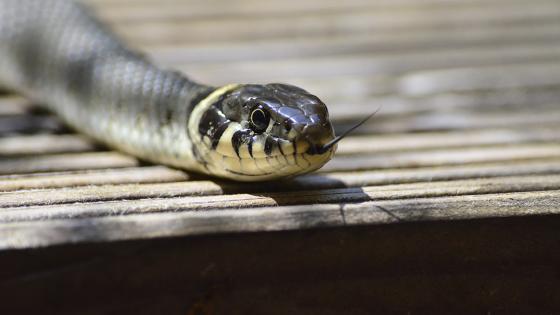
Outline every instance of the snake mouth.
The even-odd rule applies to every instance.
[[[252,159],[240,159],[229,157],[222,157],[220,165],[225,166],[224,169],[230,176],[235,176],[236,179],[242,181],[269,180],[283,178],[289,178],[314,171],[320,168],[331,159],[333,154],[331,150],[329,153],[318,155],[310,155],[305,152],[291,155],[262,158]]]

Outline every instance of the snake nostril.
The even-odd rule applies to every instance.
[[[320,147],[329,141],[332,140],[333,136],[331,130],[320,124],[316,124],[312,125],[308,125],[304,130],[304,134],[307,141],[313,146]]]
[[[289,120],[285,120],[284,123],[284,128],[287,133],[291,131],[292,127],[292,125],[290,121]]]

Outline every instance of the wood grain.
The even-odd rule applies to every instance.
[[[57,119],[20,96],[0,95],[0,222],[0,228],[36,239],[30,226],[54,226],[41,231],[44,242],[6,239],[6,248],[20,242],[22,247],[66,243],[191,235],[191,230],[181,226],[193,219],[192,234],[293,229],[323,226],[346,226],[420,220],[449,220],[487,217],[552,214],[560,189],[560,106],[559,33],[560,6],[554,1],[479,0],[319,1],[272,1],[239,0],[216,11],[216,3],[203,1],[86,0],[132,47],[139,47],[161,66],[182,70],[197,80],[209,83],[284,81],[300,85],[321,96],[331,108],[331,117],[338,133],[345,130],[366,113],[381,107],[380,114],[340,144],[336,157],[319,172],[283,182],[252,184],[233,183],[160,166],[149,165],[74,134]],[[116,226],[122,223],[122,230],[100,237],[94,229],[98,226]],[[60,234],[66,225],[81,232]],[[177,218],[176,227],[164,227]]]
[[[398,15],[377,9],[361,10],[354,12],[345,12],[330,14],[316,14],[284,16],[264,15],[250,17],[252,27],[248,27],[244,16],[232,16],[201,20],[193,19],[150,21],[134,24],[120,23],[117,19],[113,24],[117,32],[135,43],[150,44],[159,44],[169,42],[203,42],[237,40],[253,40],[262,38],[289,37],[294,35],[311,37],[327,33],[338,35],[362,32],[397,32],[407,30],[451,28],[464,28],[470,25],[483,24],[491,26],[495,25],[530,24],[557,20],[560,15],[560,11],[555,2],[544,2],[528,4],[511,2],[511,5],[504,6],[498,3],[491,3],[486,6],[475,6],[458,11],[454,8],[428,7],[424,11],[412,10],[401,10]],[[189,32],[181,32],[177,29],[189,29]]]
[[[97,201],[125,201],[112,203],[106,207],[120,213],[128,213],[127,207],[130,207],[132,212],[138,211],[143,212],[151,206],[155,209],[166,209],[151,203],[147,206],[143,200],[136,202],[130,200],[160,198],[160,203],[169,207],[168,211],[179,211],[222,208],[257,207],[276,205],[307,204],[345,202],[358,202],[371,200],[400,199],[423,197],[529,191],[539,191],[560,189],[560,176],[556,175],[543,176],[491,178],[406,184],[329,189],[319,184],[313,187],[314,190],[302,191],[304,185],[278,184],[277,191],[288,191],[271,193],[257,192],[263,190],[257,185],[245,185],[241,187],[235,184],[203,181],[176,183],[145,184],[57,189],[6,193],[0,195],[0,217],[19,207],[25,207],[21,213],[28,218],[31,212],[43,213],[49,217],[53,217],[53,210],[65,209],[60,217],[71,217],[78,203],[85,203],[80,208],[102,208]],[[229,194],[256,191],[256,194]],[[55,206],[59,204],[70,204],[67,206]],[[30,207],[43,205],[47,207]],[[185,198],[174,197],[193,196]]]
[[[0,228],[0,248],[18,248],[35,247],[72,242],[94,241],[98,242],[124,239],[147,238],[220,233],[287,230],[342,225],[383,224],[406,221],[447,220],[455,220],[516,215],[557,214],[560,201],[560,191],[530,192],[435,198],[428,198],[364,203],[344,206],[332,205],[289,206],[274,208],[261,208],[232,210],[219,210],[207,212],[186,212],[133,215],[99,218],[92,218],[85,220],[55,220],[48,222],[23,222],[3,224]]]
[[[115,152],[95,152],[91,153],[79,153],[75,154],[69,153],[38,156],[33,156],[5,158],[0,160],[0,175],[12,174],[67,170],[94,169],[104,168],[125,167],[135,166],[139,164],[135,158]]]

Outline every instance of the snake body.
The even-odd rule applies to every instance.
[[[97,140],[117,149],[147,160],[189,170],[241,181],[267,180],[298,175],[318,169],[333,157],[337,145],[328,145],[335,137],[326,106],[315,96],[297,87],[284,84],[233,84],[217,87],[200,84],[177,72],[160,68],[141,54],[129,48],[103,24],[94,17],[86,6],[69,0],[0,0],[0,85],[17,91],[43,104],[62,118],[67,124]]]

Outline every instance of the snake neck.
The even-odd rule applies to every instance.
[[[233,84],[218,88],[200,84],[177,72],[161,69],[142,55],[130,49],[91,14],[85,6],[66,0],[0,0],[0,83],[44,104],[74,128],[112,147],[147,160],[232,179],[251,181],[273,179],[305,173],[320,167],[332,157],[335,147],[325,152],[312,148],[320,148],[334,136],[325,105],[316,97],[297,87],[279,84],[260,85],[250,84],[245,85]]]
[[[195,82],[180,73],[161,69],[140,54],[133,51],[89,13],[88,9],[82,5],[71,1],[51,0],[0,0],[0,82],[6,87],[39,101],[61,117],[68,125],[110,146],[151,161],[170,164],[191,169],[199,167],[192,155],[192,147],[187,128],[188,118],[196,105],[215,89]]]

